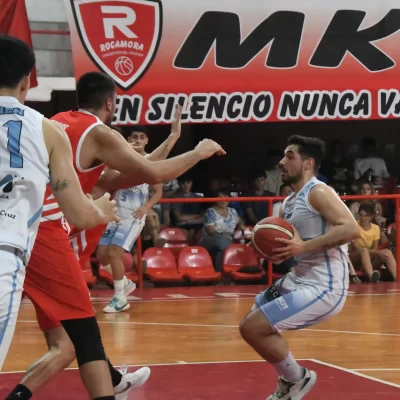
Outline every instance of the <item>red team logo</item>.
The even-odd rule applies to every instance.
[[[160,0],[88,0],[84,1],[70,0],[77,28],[82,42],[86,51],[94,63],[104,72],[111,76],[120,88],[126,90],[135,84],[144,74],[156,55],[161,37],[162,29],[162,6]]]

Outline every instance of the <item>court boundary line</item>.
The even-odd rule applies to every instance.
[[[353,369],[349,369],[342,367],[316,359],[310,359],[307,361],[312,361],[318,364],[324,365],[328,367],[344,371],[345,372],[364,378],[383,384],[394,387],[400,389],[400,384],[397,384],[384,380],[371,376],[360,373]]]
[[[125,366],[127,367],[142,367],[149,366],[147,367],[168,366],[195,365],[216,364],[244,363],[265,363],[266,361],[262,359],[256,360],[235,360],[215,361],[193,362],[179,361],[168,363],[140,364],[131,364]],[[317,364],[323,365],[330,368],[340,370],[347,373],[366,379],[374,381],[382,384],[394,387],[400,389],[400,384],[397,384],[384,380],[360,373],[353,369],[349,369],[330,363],[325,362],[317,359],[309,358],[311,359],[296,359],[296,361],[308,361]],[[5,371],[0,373],[0,375],[24,373],[27,371]],[[71,368],[66,368],[65,371],[74,371],[79,369],[76,366]]]
[[[199,327],[220,328],[224,328],[235,329],[239,328],[239,325],[232,325],[210,324],[197,324],[161,322],[151,322],[129,321],[114,321],[96,320],[99,324],[134,325],[154,326],[157,325],[161,326],[184,327]],[[348,331],[344,330],[318,329],[309,328],[305,328],[298,331],[305,331],[325,333],[336,333],[345,334],[360,335],[379,336],[400,337],[400,334],[389,333],[371,332]],[[37,323],[37,320],[17,320],[17,323]]]
[[[355,371],[388,371],[400,371],[400,368],[366,368],[358,369],[360,368],[356,368],[352,370]]]

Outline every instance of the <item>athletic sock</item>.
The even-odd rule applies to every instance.
[[[272,365],[275,369],[279,376],[283,377],[287,381],[292,382],[296,382],[303,378],[304,372],[303,368],[297,363],[290,352],[289,353],[286,359],[278,363]]]
[[[8,396],[5,400],[26,400],[31,399],[32,396],[32,392],[25,386],[21,384],[18,384],[15,388]]]
[[[109,359],[107,360],[111,376],[112,380],[113,387],[115,387],[119,385],[122,379],[122,375],[119,371],[114,368]]]
[[[113,295],[119,299],[123,298],[124,296],[124,281],[123,279],[121,280],[114,280],[114,290],[115,294]]]
[[[129,281],[126,277],[125,274],[123,278],[124,286],[125,287],[127,287],[129,283]]]

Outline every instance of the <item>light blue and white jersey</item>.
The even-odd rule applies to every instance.
[[[150,185],[145,183],[128,189],[121,189],[117,191],[116,198],[118,210],[118,216],[122,219],[133,218],[132,216],[133,212],[144,205],[147,201],[149,197],[149,191]],[[145,219],[145,215],[141,220],[141,223],[144,223]],[[148,155],[144,156],[148,158]]]
[[[302,284],[306,284],[317,286],[330,291],[334,291],[340,293],[347,292],[348,286],[348,266],[347,245],[331,249],[319,253],[305,254],[295,257],[295,281]],[[317,210],[313,208],[309,202],[308,197],[311,190],[318,184],[326,185],[315,177],[306,183],[297,195],[293,193],[284,200],[282,208],[283,218],[293,225],[303,240],[311,240],[324,234],[330,230],[332,226]]]
[[[43,135],[42,125],[43,121],[43,115],[22,104],[15,97],[0,96],[0,244],[12,246],[25,252],[25,259],[28,260],[35,240],[41,215],[46,185],[49,175],[49,158]]]

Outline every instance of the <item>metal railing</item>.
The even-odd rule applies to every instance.
[[[247,202],[266,202],[268,209],[268,215],[271,216],[273,212],[273,202],[284,201],[284,197],[260,197],[234,197],[200,198],[169,198],[161,199],[159,203],[168,203],[172,204],[177,203],[205,203],[228,202],[238,202],[242,203]],[[400,279],[400,235],[398,234],[400,227],[400,194],[390,194],[388,195],[381,195],[359,196],[361,195],[340,196],[343,201],[362,200],[395,200],[395,205],[396,248],[397,278],[398,282]],[[142,240],[140,234],[136,242],[137,250],[137,269],[139,278],[138,281],[138,286],[142,288],[143,282],[142,259]],[[272,285],[272,262],[268,261],[267,277],[268,281],[268,285]]]

